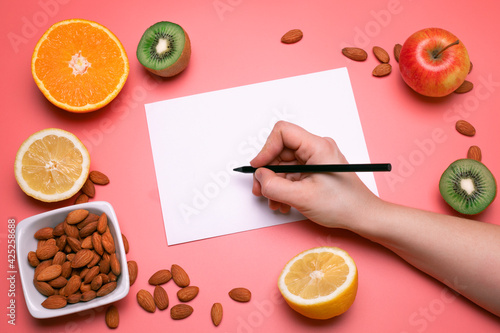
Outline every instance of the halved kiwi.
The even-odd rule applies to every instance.
[[[190,40],[188,35],[182,27],[174,23],[166,21],[162,21],[153,25],[146,30],[140,40],[138,45],[136,54],[139,62],[149,71],[157,75],[165,77],[170,77],[178,74],[186,68],[190,60],[191,50]]]
[[[492,203],[496,196],[497,189],[495,178],[487,167],[481,162],[471,159],[459,159],[451,164],[444,172],[441,177],[439,185],[440,192],[445,201],[454,209],[463,214],[472,215],[480,213]]]

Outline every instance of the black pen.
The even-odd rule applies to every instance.
[[[267,165],[261,167],[269,169],[277,173],[307,173],[330,172],[384,172],[391,171],[391,164],[387,163],[379,163],[377,164],[330,164],[308,165]],[[241,166],[243,167],[234,168],[233,171],[244,173],[253,173],[258,169],[250,166]]]

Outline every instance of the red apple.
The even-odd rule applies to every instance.
[[[443,29],[437,28],[428,28],[419,31],[410,36],[405,42],[402,47],[399,59],[399,65],[401,74],[404,81],[415,91],[425,96],[438,97],[446,96],[454,91],[464,82],[466,77],[469,72],[470,62],[468,53],[463,43],[453,34]]]

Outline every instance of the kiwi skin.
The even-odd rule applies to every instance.
[[[441,177],[439,184],[439,189],[443,198],[453,209],[462,214],[467,215],[476,215],[483,211],[496,199],[497,187],[495,178],[489,169],[482,163],[476,160],[470,159],[460,159],[453,162],[444,172]],[[476,179],[474,183],[474,193],[469,197],[464,198],[462,193],[457,193],[455,189],[460,186],[456,184],[456,180],[460,178],[458,174],[463,176],[465,172],[466,175],[475,174],[479,174],[481,179]],[[476,195],[480,196],[473,198]]]
[[[144,66],[147,70],[159,76],[166,77],[171,77],[176,75],[180,73],[185,70],[189,63],[191,54],[191,45],[189,37],[186,31],[183,28],[185,36],[185,43],[184,48],[181,54],[176,62],[169,66],[161,70],[155,70]]]

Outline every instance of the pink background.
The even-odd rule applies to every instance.
[[[28,0],[9,7],[3,1],[1,13],[2,79],[0,194],[2,260],[0,266],[1,331],[82,332],[106,330],[102,308],[53,320],[37,320],[30,317],[24,302],[19,276],[16,281],[16,326],[7,325],[8,287],[6,283],[8,218],[20,221],[29,216],[73,203],[45,204],[29,198],[19,189],[13,174],[14,159],[19,145],[31,134],[46,127],[58,127],[71,131],[84,141],[92,156],[91,169],[101,170],[110,176],[111,184],[97,188],[96,200],[105,200],[112,204],[131,246],[127,259],[139,262],[139,276],[127,297],[118,303],[121,331],[161,330],[192,332],[302,332],[306,331],[379,332],[497,332],[500,321],[462,297],[454,295],[443,285],[413,268],[391,252],[352,233],[322,228],[309,222],[299,222],[174,246],[167,248],[144,109],[144,103],[347,66],[372,161],[393,163],[393,172],[376,176],[380,196],[388,201],[454,215],[441,198],[437,186],[440,175],[453,160],[464,157],[469,146],[473,144],[482,147],[484,163],[499,176],[498,140],[500,68],[497,64],[500,48],[495,37],[500,29],[500,2],[493,0],[474,2],[464,0],[276,1],[253,0],[121,1]],[[130,58],[130,75],[124,88],[115,101],[100,111],[81,115],[68,113],[51,105],[34,84],[30,71],[30,62],[33,49],[40,36],[53,23],[70,18],[85,18],[106,25],[122,42]],[[389,51],[415,31],[430,26],[445,28],[458,36],[468,49],[474,68],[469,77],[476,87],[471,93],[436,100],[421,97],[409,90],[401,80],[397,67],[389,77],[375,79],[370,73],[377,63],[370,50],[375,44]],[[359,271],[359,291],[355,303],[347,313],[335,319],[320,322],[306,319],[290,310],[278,294],[276,281],[284,264],[297,253],[315,246],[338,246],[348,251],[356,261]],[[192,41],[192,59],[186,71],[174,79],[156,79],[144,70],[135,58],[136,46],[144,30],[161,19],[176,22],[186,29]],[[146,313],[137,304],[135,295],[140,288],[150,289],[146,282],[152,273],[175,263],[182,265],[191,276],[192,284],[200,287],[200,295],[191,303],[196,311],[184,321],[172,321],[167,312]],[[358,63],[345,58],[340,51],[343,46],[360,46],[371,52],[366,62]],[[235,286],[246,286],[254,293],[251,303],[240,304],[228,299],[227,292]],[[472,138],[460,136],[453,127],[457,119],[466,119],[476,127],[477,135]],[[300,43],[289,45],[280,44],[281,35],[293,28],[301,28],[305,36]],[[210,322],[210,307],[216,301],[224,305],[224,319],[217,329]],[[488,210],[475,218],[488,223],[499,223],[500,205],[496,201]],[[172,304],[176,304],[175,285],[166,285]]]

